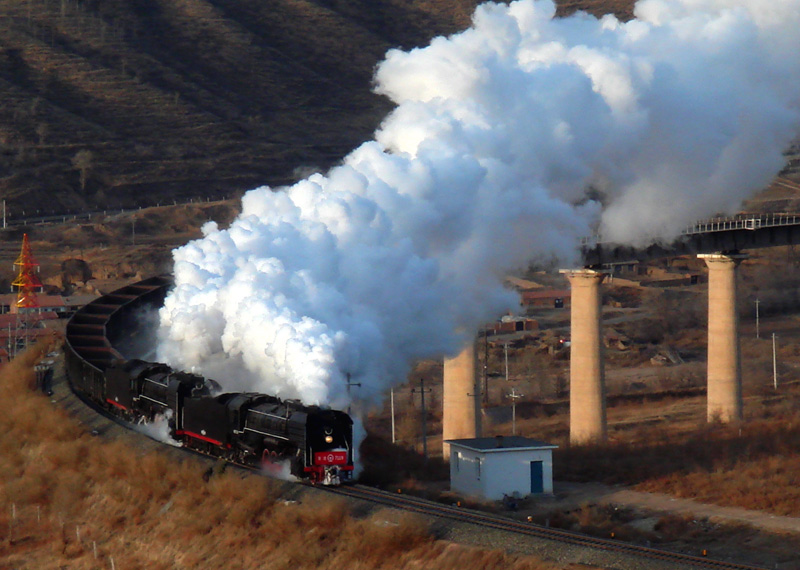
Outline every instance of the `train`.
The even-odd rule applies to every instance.
[[[314,484],[335,485],[352,482],[354,472],[353,421],[347,413],[255,392],[224,392],[219,382],[194,374],[173,369],[166,364],[123,356],[120,347],[131,343],[144,334],[144,322],[139,316],[161,305],[171,284],[169,276],[158,276],[120,289],[97,299],[77,311],[67,324],[64,348],[67,378],[74,392],[108,414],[133,425],[144,422],[167,421],[170,437],[185,448],[250,468],[278,471],[287,466],[291,475]]]

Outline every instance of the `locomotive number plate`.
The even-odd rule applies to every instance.
[[[347,463],[347,451],[327,451],[325,452],[315,452],[314,457],[314,463],[318,465],[334,465]]]

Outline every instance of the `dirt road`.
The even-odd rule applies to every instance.
[[[707,519],[713,522],[728,524],[746,524],[769,532],[794,533],[800,534],[800,518],[774,515],[765,512],[707,504],[688,499],[675,498],[665,494],[640,492],[619,486],[610,486],[597,483],[579,483],[555,482],[555,496],[537,501],[535,510],[540,513],[557,509],[566,510],[575,509],[587,504],[616,505],[660,513],[670,513]]]

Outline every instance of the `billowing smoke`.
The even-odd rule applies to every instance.
[[[350,400],[346,379],[362,385],[351,396],[372,402],[388,385],[404,380],[413,360],[455,353],[478,326],[518,303],[501,285],[505,272],[537,258],[557,258],[566,266],[576,263],[579,239],[599,229],[606,239],[633,243],[672,236],[692,220],[737,208],[743,198],[764,186],[783,164],[783,152],[797,132],[800,85],[800,0],[644,0],[636,6],[636,20],[624,23],[611,16],[598,19],[583,13],[556,20],[551,1],[520,0],[509,5],[486,4],[477,9],[472,29],[409,52],[390,51],[376,73],[376,90],[398,104],[371,141],[356,149],[325,175],[315,174],[287,189],[258,188],[244,195],[242,213],[227,230],[207,223],[203,237],[174,252],[176,286],[161,313],[160,359],[226,382],[226,387],[251,389],[343,408]]]

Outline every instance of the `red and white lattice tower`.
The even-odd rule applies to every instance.
[[[19,268],[17,276],[11,286],[17,287],[17,297],[16,308],[37,308],[39,305],[36,293],[41,291],[43,287],[41,282],[37,274],[39,265],[33,257],[28,239],[28,235],[24,233],[21,251],[20,255],[14,263],[14,266]]]

